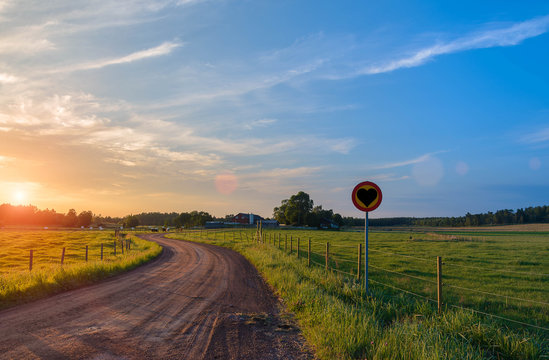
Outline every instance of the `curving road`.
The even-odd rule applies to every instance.
[[[5,359],[259,359],[308,359],[313,357],[303,345],[303,340],[298,330],[279,313],[277,301],[251,264],[239,254],[231,250],[210,245],[168,239],[158,234],[143,236],[164,246],[164,252],[154,261],[127,273],[97,284],[6,310],[0,312],[0,358]]]

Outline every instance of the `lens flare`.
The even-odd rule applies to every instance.
[[[469,171],[469,167],[468,164],[462,161],[459,161],[456,166],[456,173],[462,176],[466,175]]]
[[[533,170],[539,170],[541,167],[541,162],[539,158],[535,157],[531,159],[530,159],[529,163],[529,167]]]
[[[238,185],[238,179],[234,174],[230,173],[224,173],[216,176],[215,183],[216,188],[218,192],[225,195],[229,195],[237,189]]]

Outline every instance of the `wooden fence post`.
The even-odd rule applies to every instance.
[[[85,261],[88,262],[88,245],[86,245],[85,254]]]
[[[358,246],[358,259],[357,278],[360,282],[361,269],[361,265],[362,251],[362,243],[359,243]]]
[[[311,239],[309,236],[308,243],[308,265],[310,268],[311,264]]]
[[[285,237],[284,247],[284,251],[286,254],[287,250],[287,234]]]
[[[327,271],[329,268],[329,242],[326,242],[326,248],[325,261],[325,265]]]
[[[103,260],[103,249],[104,245],[105,244],[101,243],[101,260]]]
[[[440,256],[437,256],[437,296],[438,312],[441,313],[442,311],[443,300],[442,287],[442,261]]]
[[[65,247],[63,247],[62,252],[61,261],[61,265],[65,264],[64,263],[65,253]]]
[[[293,236],[291,236],[290,239],[290,254],[292,254],[293,250]]]
[[[124,239],[122,239],[121,242],[121,253],[123,256],[124,252]]]
[[[31,248],[30,252],[29,263],[29,271],[32,271],[33,263],[33,251]]]

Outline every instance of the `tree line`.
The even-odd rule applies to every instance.
[[[453,227],[493,225],[527,224],[532,223],[549,223],[549,206],[538,206],[536,207],[521,208],[516,210],[506,209],[491,212],[475,214],[467,213],[463,216],[459,217],[426,217],[422,218],[408,217],[381,218],[375,219],[369,219],[369,225],[374,226],[422,226],[445,227]],[[344,217],[343,220],[344,226],[364,226],[364,218]]]
[[[91,225],[93,220],[93,213],[90,211],[83,211],[78,214],[75,209],[70,209],[66,214],[58,213],[53,209],[40,210],[35,206],[30,205],[24,206],[15,206],[8,204],[2,204],[0,207],[0,226],[9,225],[45,226],[78,227],[82,226],[87,227]]]
[[[188,228],[199,226],[204,226],[206,222],[216,220],[214,217],[207,212],[203,211],[193,211],[189,212],[177,213],[175,212],[169,213],[151,212],[134,215],[130,215],[124,219],[124,224],[128,227],[140,225],[146,225],[161,226],[181,228],[183,227]]]
[[[141,225],[181,227],[188,227],[203,226],[208,221],[216,220],[213,216],[206,212],[202,211],[195,211],[179,213],[173,212],[169,213],[153,212],[142,213],[134,215],[129,215],[125,217],[115,217],[96,215],[91,211],[88,210],[77,213],[75,209],[71,209],[65,214],[56,212],[54,209],[49,209],[41,210],[32,205],[20,205],[2,204],[0,207],[0,227],[8,225],[39,226],[64,227],[115,226],[135,227]]]
[[[115,226],[135,227],[141,225],[180,227],[190,228],[203,225],[208,221],[228,221],[233,214],[217,219],[206,211],[195,211],[179,213],[144,212],[139,214],[122,217],[115,217],[96,215],[90,210],[78,212],[74,209],[70,209],[66,214],[58,213],[53,209],[41,210],[32,205],[19,205],[1,204],[0,209],[0,226],[11,225],[64,227]],[[541,223],[549,223],[549,206],[538,206],[514,210],[506,209],[491,212],[475,214],[468,213],[460,217],[401,217],[370,219],[368,223],[372,226],[434,226],[449,227]],[[314,202],[307,193],[301,191],[288,199],[282,200],[281,205],[273,210],[274,218],[282,224],[298,226],[320,227],[330,227],[331,223],[340,226],[364,226],[364,218],[343,217],[332,210],[323,209],[322,205],[314,206]]]

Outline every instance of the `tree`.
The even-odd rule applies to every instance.
[[[285,212],[287,207],[288,199],[284,199],[286,200],[282,200],[281,205],[280,207],[275,207],[273,211],[273,216],[279,223],[284,224],[289,224],[285,216]]]
[[[213,216],[206,212],[202,211],[193,211],[189,213],[182,213],[174,219],[174,223],[177,226],[183,226],[189,228],[196,226],[204,226],[207,221],[213,221]]]
[[[138,217],[134,215],[128,215],[124,220],[123,224],[125,228],[130,228],[137,227],[140,223]]]
[[[343,226],[344,220],[343,222],[343,218],[339,213],[335,213],[332,218],[332,221],[338,225],[339,227]]]
[[[92,222],[93,217],[93,213],[90,211],[82,211],[78,216],[78,225],[80,226],[89,227]]]
[[[309,194],[302,191],[295,195],[292,195],[289,200],[285,215],[286,217],[292,224],[301,225],[305,224],[307,214],[311,212],[313,208],[313,200],[311,200]]]
[[[66,215],[65,214],[64,225],[67,227],[76,227],[78,224],[78,217],[75,209],[70,209]]]
[[[282,200],[280,207],[275,207],[273,211],[273,217],[281,223],[296,225],[302,225],[306,224],[307,217],[313,208],[313,201],[307,193],[300,191],[296,195],[292,195],[289,199]]]

